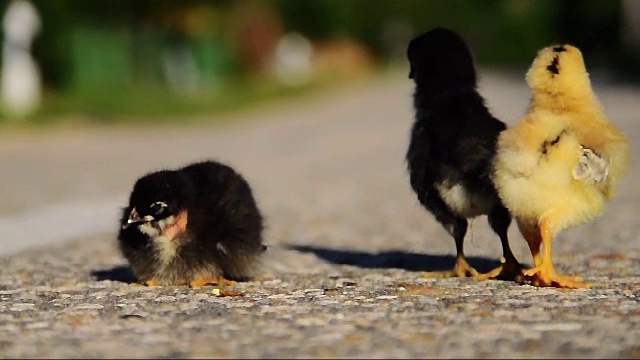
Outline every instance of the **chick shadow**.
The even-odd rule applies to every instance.
[[[336,249],[315,246],[303,245],[286,245],[287,249],[303,253],[312,253],[321,259],[334,264],[355,266],[360,268],[379,269],[395,268],[410,271],[420,271],[424,272],[443,271],[452,270],[455,262],[455,256],[451,255],[437,255],[421,254],[399,251],[385,251],[377,253],[371,253],[360,251]],[[466,257],[467,261],[479,272],[487,272],[499,266],[499,260],[482,257]]]
[[[128,284],[136,283],[137,279],[132,270],[127,266],[116,266],[112,268],[104,270],[93,270],[91,273],[92,277],[97,281],[105,281],[107,280],[121,282]]]

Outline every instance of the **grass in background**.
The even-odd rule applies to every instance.
[[[70,122],[89,125],[94,124],[167,124],[176,123],[177,118],[182,123],[194,120],[217,121],[220,115],[240,111],[269,102],[309,96],[352,84],[369,78],[360,74],[352,76],[317,76],[306,84],[293,87],[283,85],[275,79],[266,79],[251,82],[235,81],[214,90],[209,89],[190,95],[176,93],[165,87],[138,86],[120,90],[110,89],[97,89],[84,93],[76,92],[46,93],[41,108],[35,113],[24,119],[13,119],[4,115],[0,116],[0,127],[40,127],[44,125],[55,125]]]

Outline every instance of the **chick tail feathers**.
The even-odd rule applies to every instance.
[[[628,140],[623,135],[618,139],[610,143],[605,149],[604,154],[610,159],[612,159],[609,166],[609,172],[605,183],[604,192],[607,199],[611,199],[615,197],[616,193],[615,188],[620,178],[624,175],[628,168],[631,161],[630,150],[630,146]]]

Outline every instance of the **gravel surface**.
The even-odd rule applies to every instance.
[[[554,246],[555,263],[560,271],[581,275],[594,286],[589,290],[559,290],[499,281],[480,282],[470,279],[425,280],[421,271],[445,269],[453,265],[454,244],[443,229],[420,207],[410,190],[403,162],[412,118],[409,81],[403,76],[390,76],[319,97],[267,106],[231,116],[249,121],[150,128],[132,127],[64,129],[47,134],[27,133],[0,135],[0,157],[5,174],[0,181],[0,351],[0,358],[69,357],[362,358],[444,357],[457,358],[639,358],[640,350],[640,225],[636,219],[640,207],[636,163],[620,186],[619,195],[596,221],[561,233]],[[267,220],[265,265],[260,277],[232,288],[138,287],[116,248],[117,216],[135,179],[149,170],[180,165],[209,156],[231,164],[249,180]],[[487,72],[481,86],[494,113],[511,124],[524,112],[529,94],[522,79]],[[626,131],[632,140],[639,136],[640,90],[596,82],[596,89],[612,120]],[[482,217],[475,220],[465,245],[471,263],[483,271],[497,265],[501,245]],[[516,257],[530,263],[526,244],[513,225],[509,232]],[[239,291],[242,296],[226,296],[225,290]]]

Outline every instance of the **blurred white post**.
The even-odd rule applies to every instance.
[[[4,39],[3,46],[1,76],[1,95],[3,110],[15,117],[22,117],[36,110],[40,103],[41,97],[41,80],[38,68],[30,53],[31,43],[41,28],[41,21],[35,6],[27,0],[13,0],[8,4],[3,20]]]
[[[273,60],[273,65],[276,76],[284,85],[291,86],[301,86],[310,81],[312,70],[312,60],[314,53],[313,47],[310,41],[302,35],[296,32],[292,32],[285,35],[280,38],[277,43]]]

